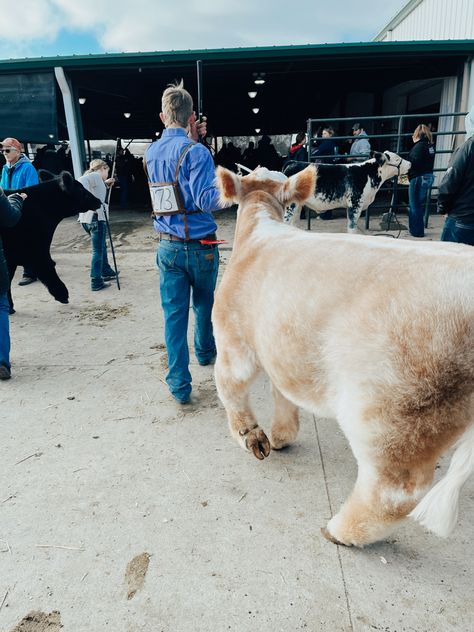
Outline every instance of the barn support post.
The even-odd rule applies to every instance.
[[[63,99],[71,153],[74,175],[77,180],[83,173],[86,161],[85,160],[84,140],[82,136],[82,124],[77,104],[74,98],[74,91],[62,67],[55,67],[54,69],[57,82],[61,90]]]

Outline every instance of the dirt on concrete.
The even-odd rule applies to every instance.
[[[125,579],[127,586],[127,599],[129,600],[133,598],[137,592],[143,588],[145,582],[145,578],[148,570],[150,558],[150,553],[145,552],[136,556],[128,563],[125,575]]]
[[[57,610],[50,613],[46,613],[38,611],[32,611],[23,618],[10,632],[58,632],[63,627],[60,618],[60,614]]]

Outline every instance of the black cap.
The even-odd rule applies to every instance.
[[[357,131],[362,128],[361,127],[360,123],[355,123],[352,127],[352,129],[353,131]]]

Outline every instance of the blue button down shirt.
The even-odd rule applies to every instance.
[[[196,143],[186,153],[181,163],[178,179],[184,207],[189,211],[201,210],[201,213],[192,213],[187,215],[189,231],[189,239],[199,239],[215,232],[217,227],[211,212],[221,208],[219,204],[219,192],[215,183],[215,167],[210,153],[206,147],[201,144]],[[173,182],[175,178],[175,173],[180,154],[191,141],[183,128],[166,128],[163,133],[161,138],[150,145],[146,150],[145,159],[149,182]],[[154,220],[154,226],[157,231],[171,234],[184,239],[185,235],[182,213],[168,216],[157,216]]]

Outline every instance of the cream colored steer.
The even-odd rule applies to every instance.
[[[385,537],[394,525],[413,511],[413,516],[439,535],[448,535],[456,521],[460,488],[474,468],[474,248],[446,243],[420,243],[354,235],[306,233],[282,222],[284,206],[293,201],[301,203],[314,192],[316,173],[312,166],[282,182],[272,181],[270,172],[260,170],[242,178],[220,167],[217,173],[223,200],[239,202],[234,249],[216,296],[213,318],[218,354],[215,371],[218,393],[225,406],[232,436],[259,459],[294,442],[298,431],[298,406],[319,415],[336,418],[349,441],[358,464],[358,476],[352,494],[322,532],[335,543],[362,546]],[[255,418],[248,403],[248,386],[260,368],[271,378],[275,408],[269,440]],[[448,474],[428,494],[437,460],[457,440],[457,445]]]

